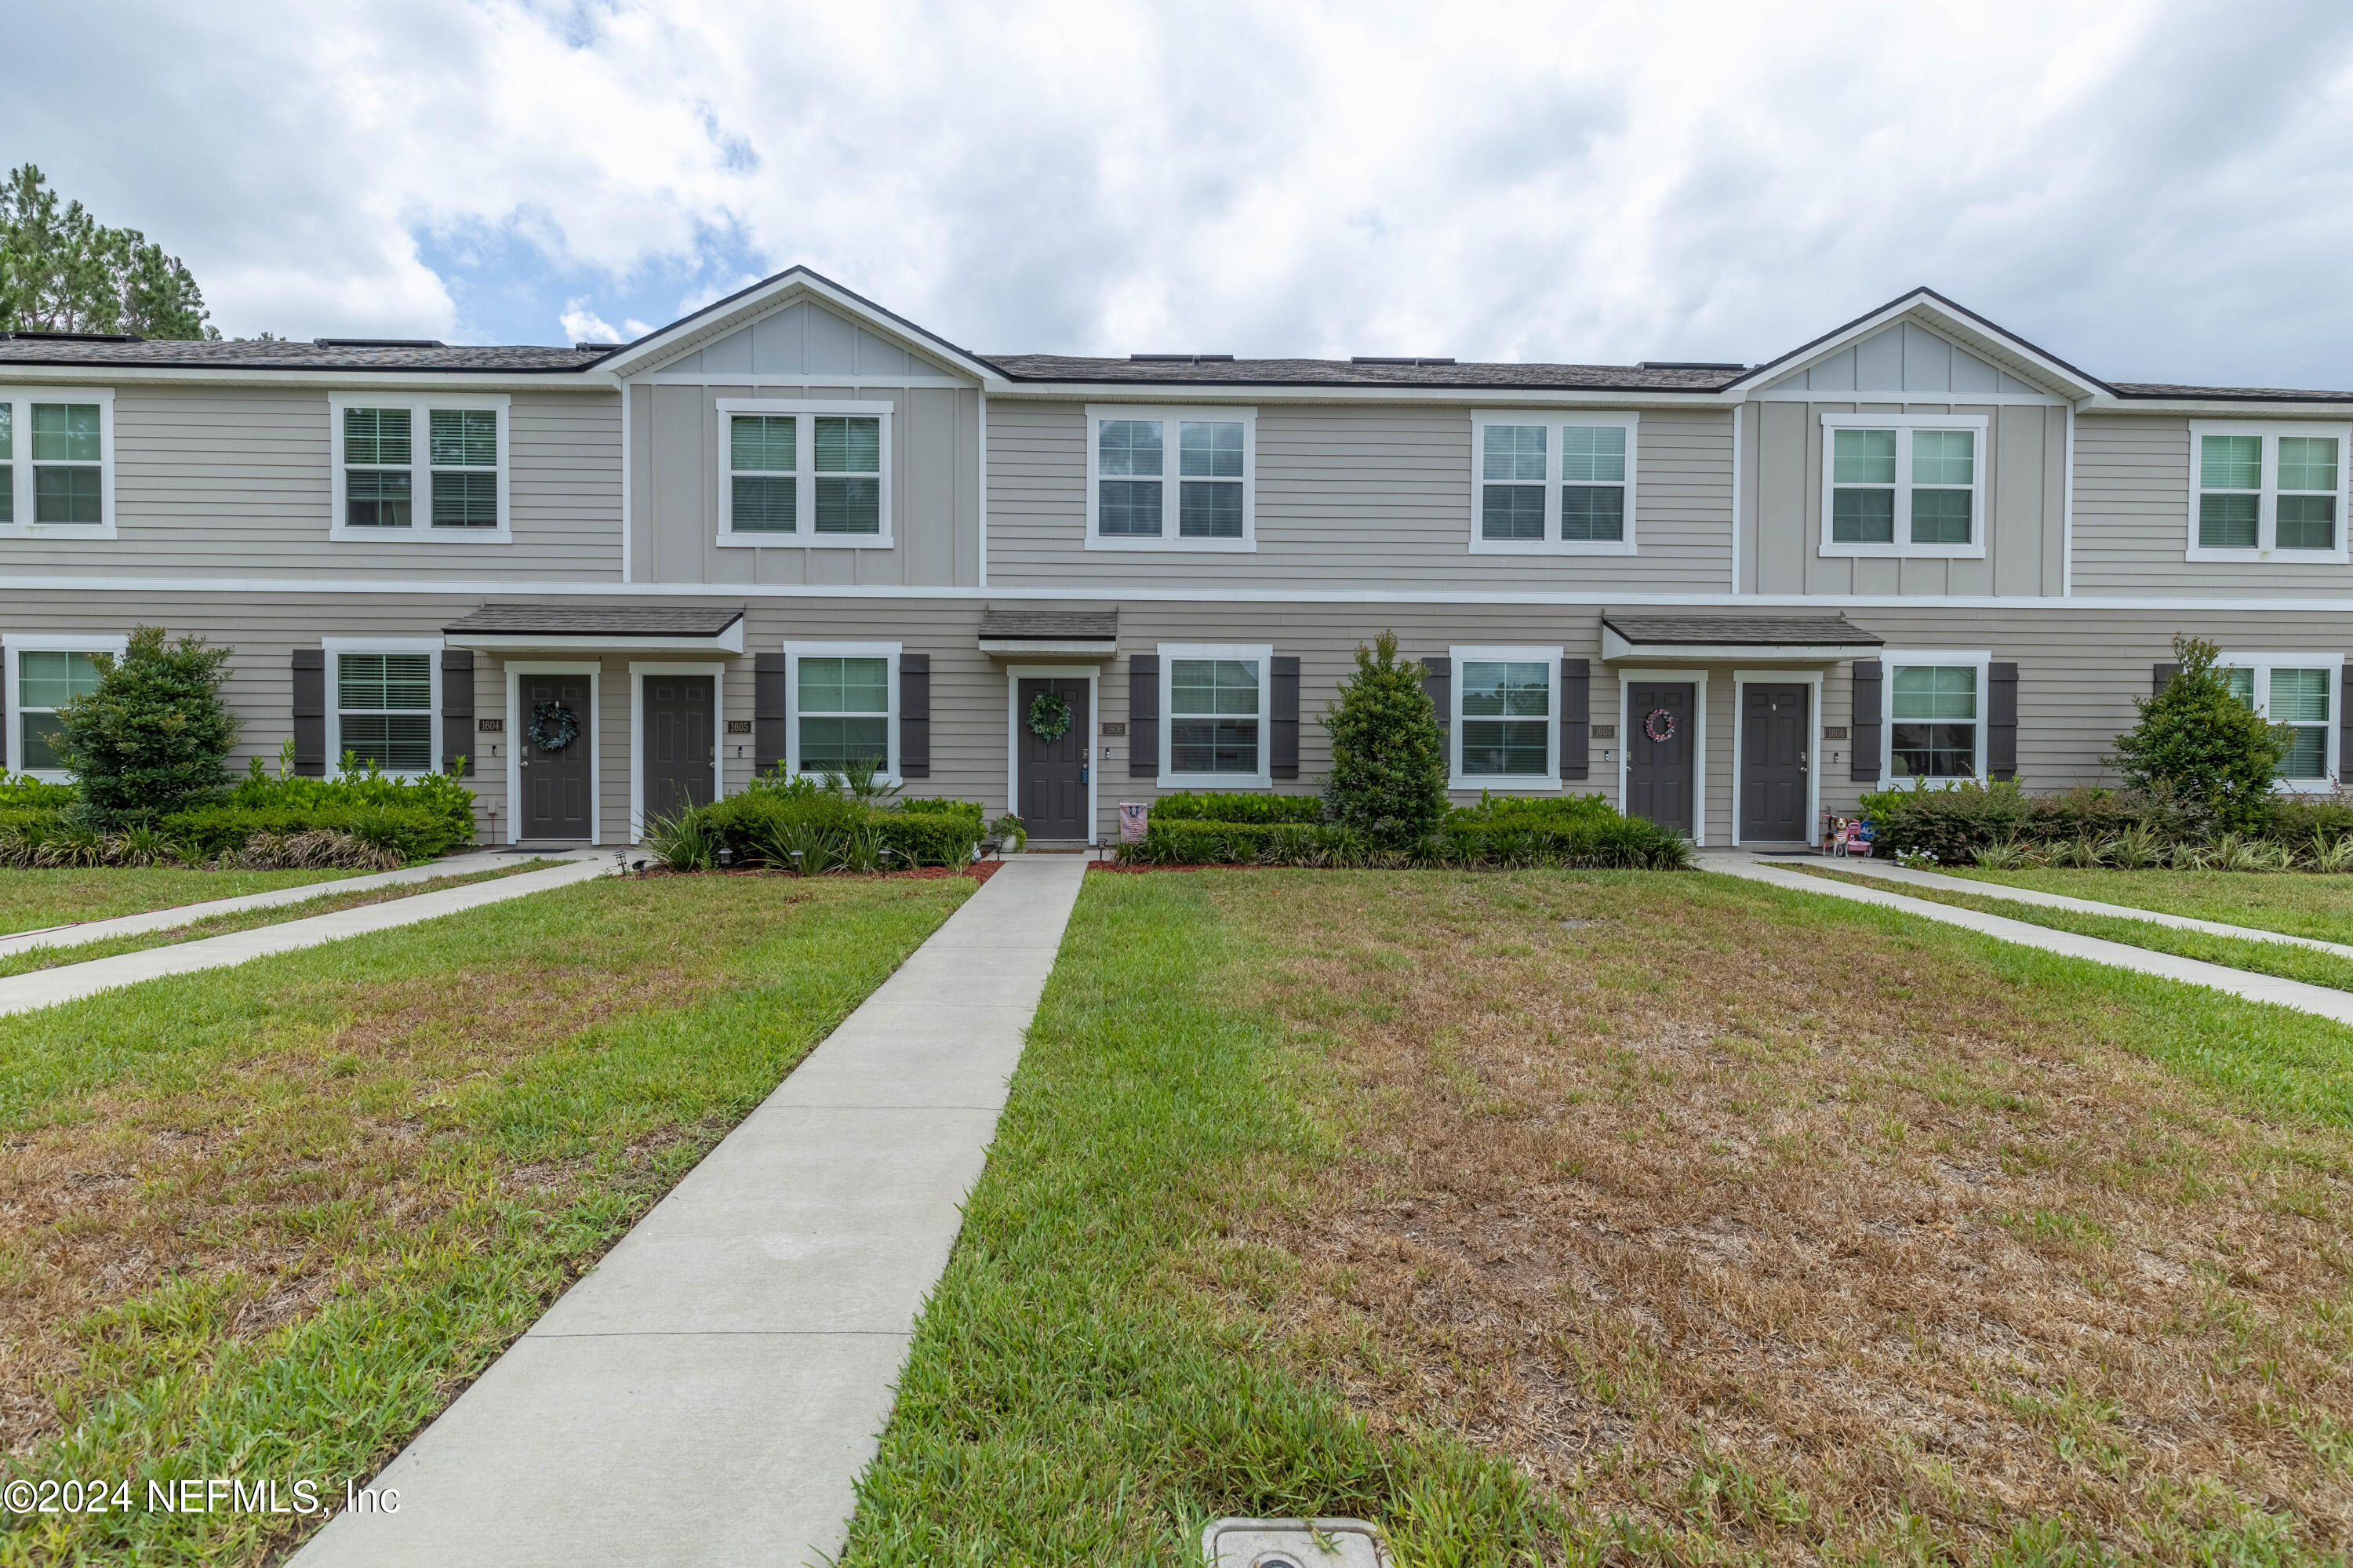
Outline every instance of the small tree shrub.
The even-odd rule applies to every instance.
[[[59,747],[79,786],[81,811],[98,825],[111,825],[174,811],[218,795],[227,781],[223,762],[235,742],[239,724],[220,694],[231,649],[208,646],[193,635],[169,643],[162,628],[142,626],[133,630],[122,658],[99,655],[99,684],[58,709]]]
[[[1390,844],[1417,843],[1436,828],[1445,815],[1447,771],[1444,739],[1417,663],[1398,659],[1396,634],[1385,630],[1371,648],[1360,644],[1356,651],[1356,669],[1320,720],[1331,737],[1332,767],[1324,786],[1325,814],[1340,826]]]
[[[2223,672],[2217,667],[2218,647],[2200,639],[2178,635],[2172,643],[2179,669],[2162,692],[2135,701],[2140,718],[2133,729],[2116,737],[2117,757],[2127,789],[2164,792],[2210,813],[2221,829],[2243,832],[2260,832],[2266,822],[2277,769],[2290,748],[2292,731],[2270,724],[2233,694]]]
[[[1227,823],[1312,823],[1323,821],[1324,803],[1319,797],[1265,793],[1180,791],[1162,796],[1151,804],[1148,820],[1202,821]]]

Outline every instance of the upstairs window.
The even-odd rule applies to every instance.
[[[373,767],[384,772],[417,774],[433,771],[436,762],[433,676],[434,655],[429,652],[337,652],[336,656],[338,743],[330,763],[339,769],[347,754],[360,769]]]
[[[2333,787],[2337,747],[2339,658],[2327,654],[2224,654],[2220,661],[2234,695],[2274,723],[2291,729],[2291,745],[2274,774],[2285,788],[2321,791]]]
[[[891,402],[822,403],[765,399],[723,399],[719,403],[721,435],[720,545],[739,546],[888,547],[892,545],[890,480]]]
[[[1254,479],[1255,409],[1098,408],[1089,408],[1088,546],[1247,551],[1254,548]]]
[[[1897,555],[1977,556],[1984,555],[1982,505],[1985,418],[1951,416],[1824,416],[1822,554],[1836,556]]]
[[[1473,416],[1473,524],[1471,548],[1475,552],[1623,554],[1633,552],[1633,463],[1638,416],[1613,414],[1569,417],[1499,413]]]
[[[2232,421],[2192,424],[2192,501],[2189,559],[2257,560],[2265,559],[2344,561],[2347,557],[2343,528],[2348,428],[2308,425],[2256,425]]]
[[[1557,789],[1556,740],[1551,690],[1561,655],[1559,648],[1451,648],[1454,710],[1450,729],[1455,749],[1451,788],[1512,787]]]
[[[500,539],[508,538],[507,397],[412,397],[340,392],[331,397],[334,468],[332,536],[347,539]]]
[[[112,468],[112,393],[102,390],[0,389],[0,532],[14,535],[111,536],[114,518]]]
[[[1271,783],[1263,726],[1271,646],[1164,645],[1160,648],[1162,674],[1162,785],[1173,788],[1270,788]]]

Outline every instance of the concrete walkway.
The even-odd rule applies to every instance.
[[[857,1478],[876,1451],[920,1307],[944,1269],[1084,873],[1082,856],[1012,858],[588,1274],[371,1484],[398,1493],[397,1513],[340,1514],[296,1558],[301,1568],[497,1563],[505,1568],[686,1567],[812,1563],[842,1551]]]
[[[589,851],[537,855],[510,852],[469,853],[388,872],[362,874],[117,916],[0,935],[0,955],[37,947],[63,947],[173,928],[216,916],[300,903],[314,898],[491,871],[532,859],[602,858],[604,852]]]
[[[2284,1006],[2346,1023],[2353,1023],[2353,992],[2278,978],[2056,929],[2020,920],[1806,874],[1778,864],[1734,853],[1700,854],[1694,863],[1701,869],[1746,878],[1788,889],[1878,906],[1993,936],[2020,945],[2205,987],[2251,1001]]]
[[[195,940],[0,978],[0,1015],[27,1012],[150,980],[227,966],[406,925],[529,895],[611,873],[613,866],[600,854],[551,868]]]
[[[1860,876],[2096,916],[2134,919],[2220,937],[2297,945],[2353,960],[2353,947],[2307,937],[2197,918],[2131,906],[1913,869],[1866,858],[1860,860],[1821,859],[1810,863]]]

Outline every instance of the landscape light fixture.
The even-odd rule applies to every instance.
[[[723,845],[717,852],[717,860],[721,870],[726,870],[731,866],[733,857],[733,853],[731,848]]]

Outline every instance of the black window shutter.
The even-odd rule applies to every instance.
[[[1159,769],[1160,731],[1159,655],[1134,654],[1129,657],[1128,739],[1130,755],[1128,771],[1131,778],[1157,778]]]
[[[1857,781],[1877,781],[1881,776],[1881,757],[1883,666],[1879,660],[1856,661],[1853,667],[1851,779]]]
[[[1437,722],[1442,736],[1451,734],[1452,671],[1450,658],[1424,657],[1421,662],[1425,669],[1424,688],[1432,704]]]
[[[2353,780],[2353,723],[2347,723],[2340,711],[2339,718],[2340,738],[2340,755],[2337,779],[2340,785]],[[2343,666],[2340,677],[2339,694],[2340,705],[2353,691],[2353,662]]]
[[[755,772],[764,773],[786,761],[788,715],[788,655],[781,652],[756,653],[754,659],[754,761]]]
[[[902,653],[900,659],[900,776],[908,779],[928,779],[931,771],[931,660],[929,655]]]
[[[1296,779],[1299,776],[1299,726],[1300,662],[1296,656],[1274,656],[1271,662],[1271,693],[1270,776],[1278,779]]]
[[[2161,662],[2152,665],[2152,695],[2161,695],[2180,670],[2179,664]]]
[[[442,751],[441,766],[446,769],[463,757],[462,775],[471,777],[475,771],[473,728],[475,652],[468,649],[444,649],[440,656],[441,682]]]
[[[291,652],[292,703],[291,711],[294,745],[294,771],[300,776],[322,777],[326,774],[325,740],[326,672],[324,649],[296,648]]]
[[[1589,661],[1583,659],[1563,659],[1560,673],[1560,714],[1559,775],[1564,780],[1588,779],[1590,771],[1590,685]]]
[[[2013,662],[1993,662],[1989,667],[1989,731],[1987,740],[1987,768],[1990,778],[1996,780],[2015,779],[2018,767],[2018,665]]]

